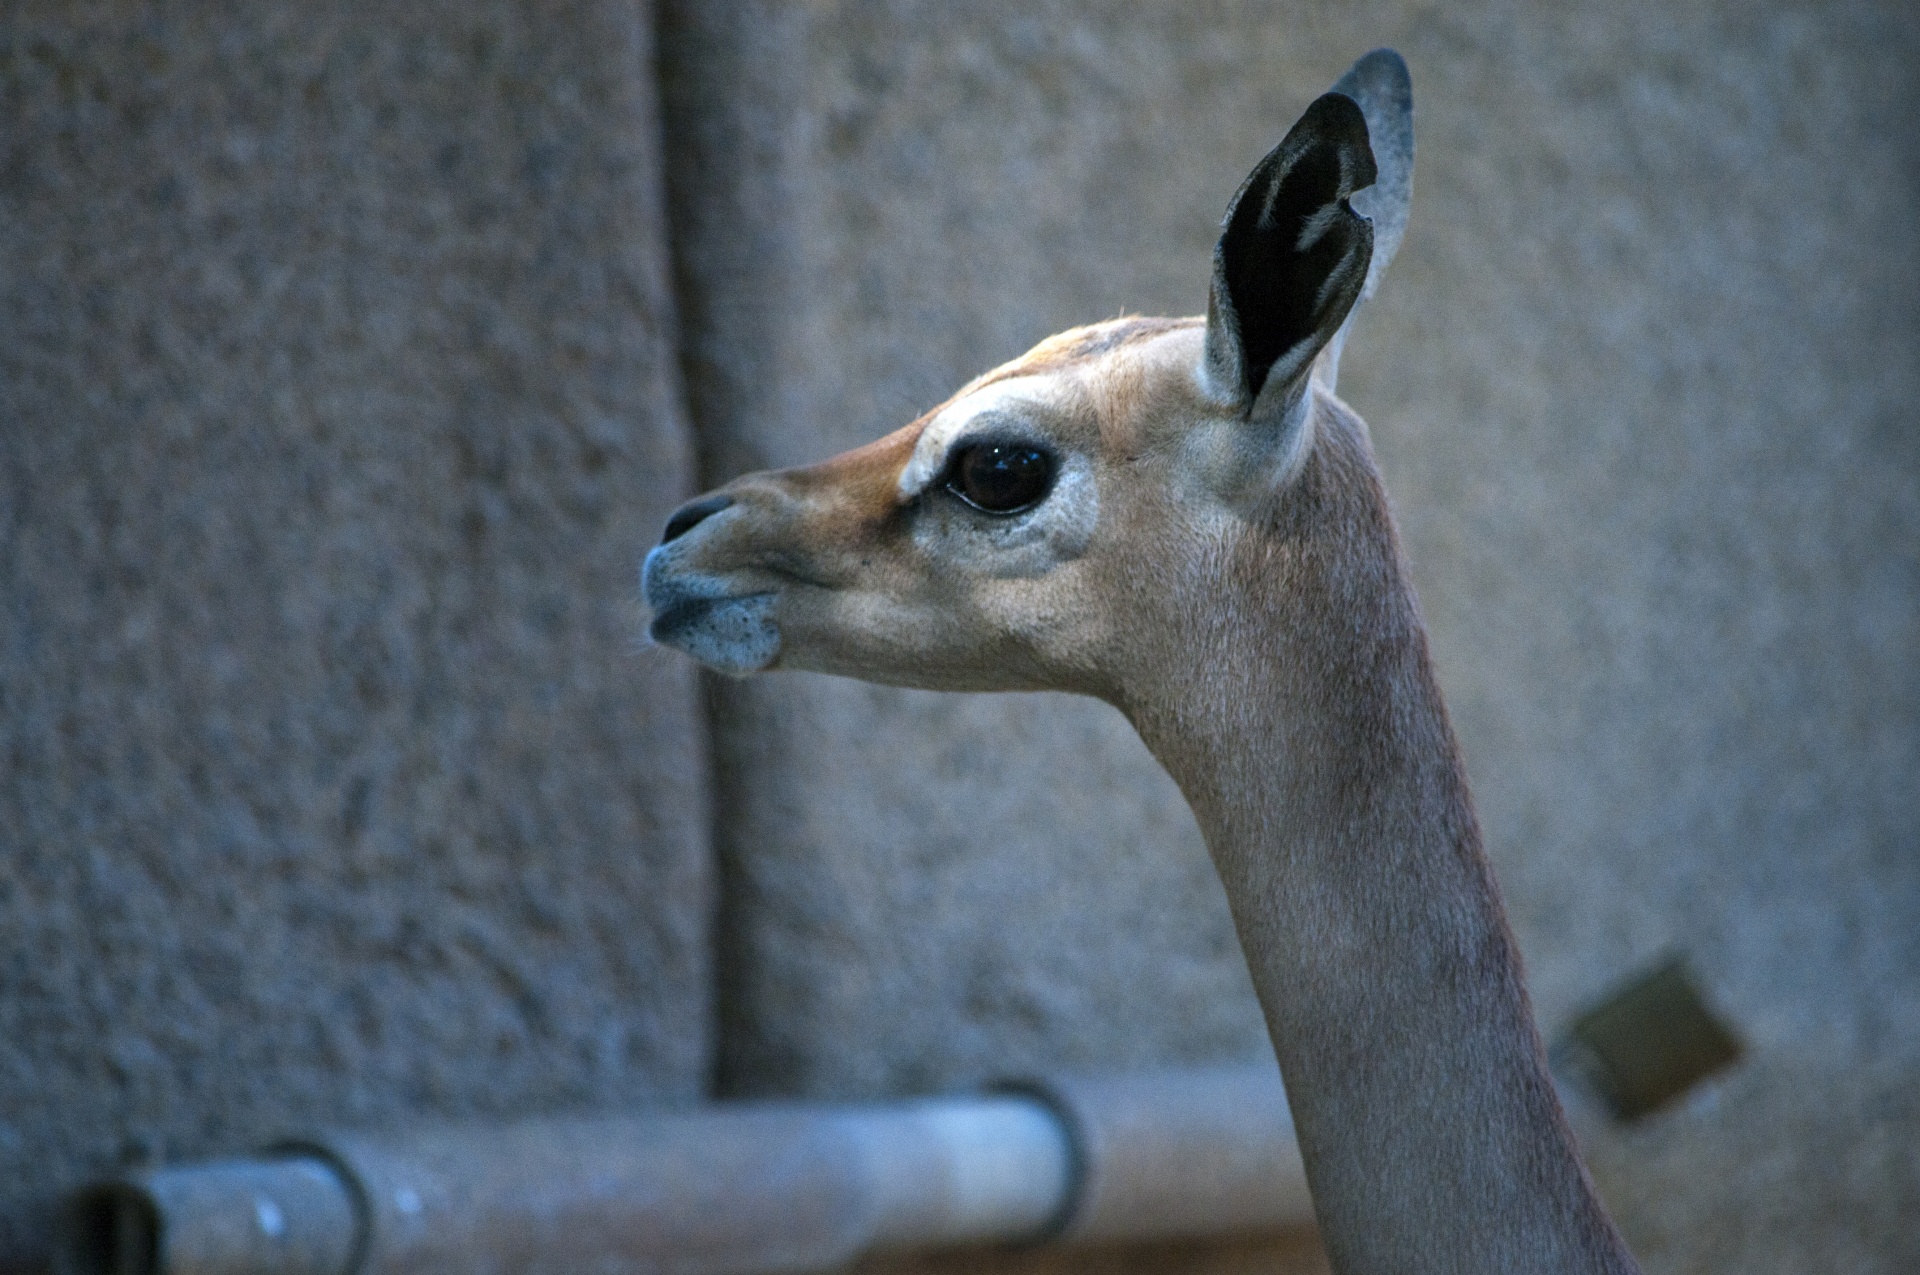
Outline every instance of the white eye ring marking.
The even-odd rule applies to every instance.
[[[945,477],[957,449],[975,442],[1018,440],[1052,454],[1057,469],[1049,493],[1035,505],[1004,517],[987,516],[957,500],[931,502],[916,523],[913,538],[927,553],[987,578],[1034,578],[1086,552],[1098,521],[1098,492],[1090,459],[1050,438],[1032,423],[1036,410],[1064,414],[1072,405],[1066,389],[1054,378],[1031,376],[999,381],[959,401],[928,424],[900,476],[898,490],[903,502],[915,499]]]
[[[898,477],[897,490],[902,502],[912,501],[946,473],[953,449],[967,439],[977,424],[983,434],[993,430],[996,424],[992,417],[1018,414],[1018,407],[1047,407],[1054,396],[1048,392],[1052,387],[1048,379],[1028,376],[1012,378],[989,385],[948,408],[926,426],[916,443],[914,452]],[[1043,445],[1044,439],[1035,439],[1033,445]]]

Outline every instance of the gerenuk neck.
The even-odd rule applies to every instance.
[[[1634,1272],[1637,1268],[1596,1198],[1552,1087],[1504,915],[1362,426],[1336,403],[1322,400],[1315,450],[1299,480],[1227,563],[1218,586],[1261,601],[1229,610],[1191,607],[1182,672],[1150,687],[1129,687],[1125,711],[1191,802],[1221,876],[1280,1061],[1328,1255],[1344,1275],[1403,1275],[1410,1272]]]

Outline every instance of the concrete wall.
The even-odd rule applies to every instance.
[[[1342,388],[1369,419],[1399,507],[1496,860],[1548,1031],[1658,952],[1681,948],[1752,1048],[1744,1066],[1682,1107],[1627,1128],[1578,1112],[1601,1185],[1652,1272],[1905,1271],[1920,1265],[1920,834],[1909,794],[1920,763],[1920,459],[1914,417],[1920,254],[1902,219],[1920,194],[1920,22],[1904,4],[1392,4],[664,3],[658,43],[669,217],[662,218],[648,14],[632,4],[193,4],[153,7],[14,4],[0,33],[0,1269],[32,1266],[58,1189],[122,1160],[243,1148],[289,1124],[615,1108],[722,1095],[909,1093],[1026,1071],[1262,1055],[1265,1038],[1206,854],[1177,795],[1110,709],[1058,697],[937,697],[792,675],[696,690],[686,666],[638,646],[632,570],[670,505],[697,482],[822,456],[892,428],[1051,330],[1121,311],[1197,311],[1218,216],[1245,170],[1358,52],[1393,43],[1414,66],[1421,150],[1410,236],[1348,352]],[[1314,1269],[1310,1239],[871,1264],[870,1270],[1054,1275]],[[675,305],[698,448],[684,436],[672,362]]]
[[[696,1099],[707,1080],[708,880],[702,731],[691,673],[640,648],[633,567],[692,477],[674,383],[647,11],[636,4],[356,4],[9,5],[0,36],[0,1269],[35,1262],[56,1192],[119,1161],[246,1149],[291,1126],[613,1107]]]
[[[700,4],[673,0],[661,33],[685,367],[708,479],[825,456],[897,426],[1052,329],[1125,311],[1198,311],[1218,215],[1244,172],[1358,52],[1391,43],[1413,64],[1421,148],[1412,226],[1400,260],[1350,348],[1342,388],[1369,419],[1399,508],[1489,834],[1548,1030],[1664,950],[1683,950],[1752,1048],[1746,1065],[1687,1105],[1627,1129],[1580,1113],[1602,1187],[1652,1271],[1906,1270],[1920,1260],[1920,1165],[1904,1150],[1920,1130],[1920,835],[1909,796],[1920,764],[1920,445],[1914,428],[1920,251],[1902,227],[1920,172],[1915,16],[1902,4],[1455,4]],[[1105,1066],[1259,1052],[1262,1033],[1199,842],[1176,796],[1108,710],[1051,697],[955,699],[782,674],[714,692],[723,879],[721,1080],[729,1092],[875,1093],[953,1084],[1041,1065]]]

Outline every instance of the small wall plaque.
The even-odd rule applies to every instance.
[[[1744,1050],[1735,1033],[1712,1012],[1697,989],[1683,958],[1673,957],[1627,983],[1576,1019],[1552,1052],[1555,1068],[1579,1077],[1621,1119],[1636,1119],[1668,1104],[1699,1083],[1735,1063]]]

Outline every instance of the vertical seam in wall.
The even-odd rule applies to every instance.
[[[674,136],[683,121],[668,82],[680,64],[682,25],[668,0],[648,0],[647,5],[647,54],[653,63],[653,124],[659,167],[660,226],[665,237],[664,288],[670,329],[665,337],[673,351],[665,370],[693,463],[693,489],[704,490],[714,483],[714,450],[708,442],[708,424],[695,409],[687,360],[687,292],[693,288],[693,275],[685,260],[684,191]],[[699,769],[704,782],[703,819],[707,828],[707,912],[702,921],[707,945],[707,999],[703,1021],[703,1096],[714,1099],[722,1093],[722,1061],[726,1039],[726,986],[728,982],[728,880],[720,820],[720,777],[714,742],[720,731],[711,674],[700,669],[695,676],[695,717],[699,726]]]
[[[707,485],[709,463],[702,432],[693,412],[683,363],[685,349],[678,227],[675,211],[672,153],[664,77],[668,70],[663,33],[665,5],[655,0],[641,0],[645,12],[641,15],[652,151],[655,158],[653,197],[662,233],[664,259],[656,263],[664,322],[662,338],[669,352],[661,367],[662,392],[684,443],[692,489],[679,493],[684,498]],[[700,1026],[701,1098],[714,1098],[722,1040],[720,978],[721,924],[725,892],[719,850],[718,793],[709,674],[696,672],[689,724],[698,736],[690,742],[697,754],[694,768],[699,780],[705,889],[699,926],[704,952],[704,1002]]]

